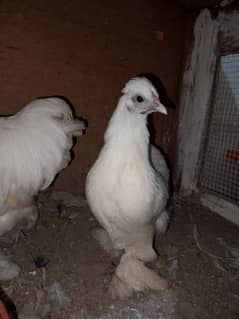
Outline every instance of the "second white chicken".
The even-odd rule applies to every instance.
[[[74,118],[70,106],[63,99],[55,97],[47,98],[36,99],[31,102],[15,115],[7,117],[0,117],[0,155],[1,159],[0,164],[0,236],[14,228],[17,224],[21,223],[21,227],[29,229],[35,224],[38,214],[34,196],[49,186],[60,171],[68,165],[71,159],[71,150],[73,143],[73,136],[80,136],[85,127],[83,121]]]

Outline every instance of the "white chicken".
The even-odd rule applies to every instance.
[[[106,250],[114,249],[124,251],[111,284],[111,290],[114,296],[122,297],[129,296],[134,291],[144,290],[145,288],[162,289],[167,286],[166,281],[143,264],[153,261],[157,256],[153,248],[153,238],[156,230],[161,233],[166,230],[169,218],[166,208],[168,197],[168,187],[169,171],[165,161],[159,150],[149,143],[149,133],[147,127],[147,115],[153,112],[160,112],[167,115],[166,108],[160,103],[157,91],[150,81],[144,77],[137,77],[130,80],[123,89],[121,97],[110,121],[104,137],[105,142],[96,161],[88,174],[86,182],[86,194],[89,205],[94,215],[106,232],[101,229],[96,231],[94,235]]]
[[[27,105],[19,112],[12,116],[0,118],[0,222],[0,236],[13,229],[16,224],[20,223],[21,227],[29,229],[35,224],[38,214],[34,199],[38,192],[47,188],[53,181],[57,173],[67,166],[71,159],[71,155],[70,151],[73,144],[73,136],[80,136],[85,127],[83,121],[74,118],[70,107],[63,99],[56,97],[46,98],[35,99]]]

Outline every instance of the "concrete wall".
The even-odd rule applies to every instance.
[[[103,133],[117,101],[121,88],[129,78],[143,72],[151,72],[160,77],[171,99],[177,106],[177,101],[180,72],[183,68],[185,42],[188,32],[191,28],[191,19],[174,1],[152,0],[111,1],[107,0],[78,1],[78,0],[67,1],[1,0],[0,5],[0,95],[1,99],[0,108],[0,114],[8,114],[16,112],[29,101],[38,96],[57,95],[65,95],[73,104],[77,114],[88,120],[89,127],[85,136],[79,139],[75,149],[75,160],[65,171],[61,173],[54,187],[71,191],[83,189],[85,175],[95,159],[103,141]],[[165,117],[155,114],[153,122],[155,131],[155,140],[164,150],[169,157],[172,167],[175,163],[175,142],[178,114],[177,109],[169,111],[169,116]]]

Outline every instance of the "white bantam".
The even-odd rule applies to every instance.
[[[108,125],[104,138],[104,144],[96,161],[88,174],[86,184],[86,194],[89,205],[94,215],[103,228],[95,231],[94,235],[106,250],[123,250],[123,254],[111,283],[111,291],[114,296],[122,298],[130,295],[135,291],[140,291],[146,289],[164,289],[167,285],[166,281],[143,264],[155,260],[157,256],[153,248],[153,239],[156,229],[160,234],[166,231],[169,217],[166,209],[168,198],[168,187],[169,171],[165,161],[160,151],[149,143],[149,133],[147,127],[147,115],[153,112],[160,112],[167,115],[166,108],[160,103],[157,91],[150,81],[144,77],[137,77],[130,80],[123,89],[117,106]]]

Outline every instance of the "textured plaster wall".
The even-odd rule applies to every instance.
[[[73,104],[77,114],[88,120],[88,128],[85,136],[79,139],[74,149],[75,158],[70,167],[60,174],[54,187],[71,191],[82,190],[85,175],[95,159],[103,141],[103,134],[117,101],[121,88],[129,78],[143,72],[152,72],[161,78],[169,96],[176,105],[176,110],[170,110],[168,118],[155,113],[153,122],[156,142],[161,146],[170,159],[171,167],[175,164],[176,133],[178,116],[178,92],[180,73],[183,68],[185,48],[185,42],[188,33],[191,28],[191,19],[189,13],[185,13],[174,1],[153,0],[111,1],[106,0],[100,1],[62,1],[1,0],[0,5],[0,114],[8,114],[16,112],[29,101],[38,96],[57,95],[65,95]]]

